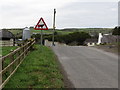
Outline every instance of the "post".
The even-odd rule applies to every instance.
[[[56,9],[54,9],[54,13],[53,24],[53,35],[52,42],[52,46],[55,46],[54,42],[54,38],[55,28],[55,19]]]
[[[43,34],[41,29],[41,45],[44,45],[42,44],[43,38]]]
[[[2,60],[2,47],[1,45],[0,47],[0,72],[2,71],[3,64],[1,63],[3,63]],[[1,88],[2,82],[2,73],[1,72],[0,74],[0,90],[2,90],[2,86]],[[0,44],[2,45],[3,42],[0,42]],[[2,32],[0,35],[2,36]]]
[[[0,90],[2,90],[2,86],[1,88],[2,82],[2,72],[0,75]],[[2,70],[2,60],[0,56],[0,73]],[[1,47],[0,46],[0,48],[1,48]]]
[[[14,60],[14,56],[15,55],[11,54],[10,58],[10,62],[11,64]],[[13,71],[13,69],[14,65],[13,64],[10,68],[10,75]],[[13,52],[12,50],[11,52]]]

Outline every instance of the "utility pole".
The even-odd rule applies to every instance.
[[[55,28],[55,19],[56,9],[54,9],[54,13],[53,24],[53,35],[52,42],[52,46],[55,46],[54,42],[54,38]]]

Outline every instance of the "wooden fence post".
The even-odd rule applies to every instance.
[[[22,49],[22,52],[26,51],[25,50],[25,45]],[[25,52],[23,55],[23,59],[25,56]]]
[[[2,70],[2,59],[0,57],[0,73]],[[2,74],[0,74],[0,87],[2,84]],[[1,86],[0,89],[1,90]]]
[[[17,52],[17,57],[21,56],[20,55],[20,51]],[[17,62],[17,66],[20,62],[20,57]]]
[[[10,57],[10,62],[11,64],[14,60],[14,56],[13,53]],[[12,73],[13,69],[14,66],[11,66],[10,69],[10,75]]]

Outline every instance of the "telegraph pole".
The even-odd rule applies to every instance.
[[[54,13],[53,24],[53,35],[52,42],[52,46],[55,46],[54,42],[54,38],[55,28],[55,19],[56,9],[54,9]]]

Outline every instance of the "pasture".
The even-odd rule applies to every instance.
[[[18,30],[20,29],[9,29],[7,30],[11,32],[15,35],[19,33],[22,33],[22,29]]]
[[[18,47],[16,46],[3,46],[1,47],[2,51],[2,56],[4,56],[8,54],[12,51],[16,49]]]
[[[112,32],[112,28],[83,28],[77,29],[73,29],[69,28],[71,29],[56,29],[55,31],[59,34],[67,34],[75,32],[85,32],[93,34],[93,33],[97,33],[97,34],[101,32],[102,33],[106,34],[107,33],[111,33]],[[44,30],[43,33],[46,34],[52,34],[53,32],[53,30],[51,29],[49,30]],[[31,33],[41,33],[40,30],[34,30],[33,28],[29,29],[31,30]]]
[[[100,32],[105,34],[110,33],[111,33],[113,28],[67,28],[65,29],[56,29],[55,31],[59,34],[67,34],[75,32],[86,32],[92,34],[96,34],[100,33]],[[18,33],[18,35],[22,33],[23,29],[22,28],[20,29],[7,29],[15,35],[17,35]],[[30,28],[31,34],[32,35],[33,34],[37,34],[42,32],[39,30],[35,30],[34,28]],[[53,30],[51,29],[47,30],[43,30],[43,33],[46,34],[53,34]]]

